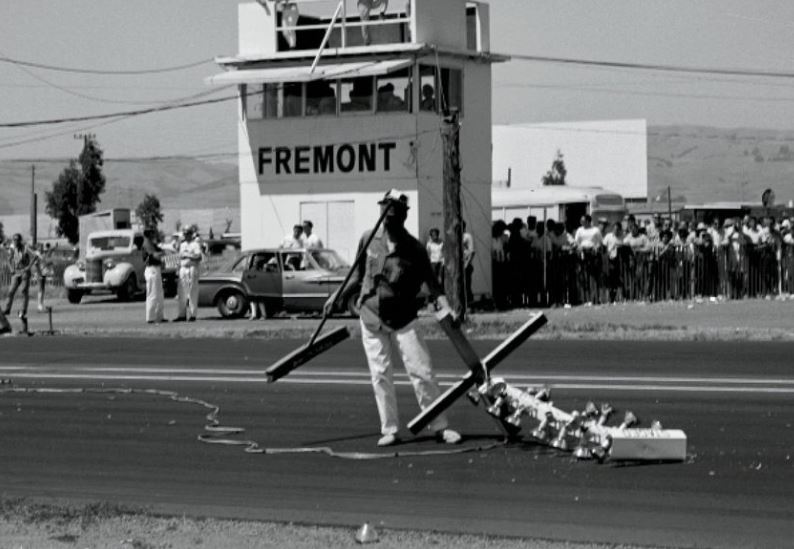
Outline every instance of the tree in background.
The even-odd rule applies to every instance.
[[[543,186],[558,185],[565,185],[565,179],[567,172],[563,158],[563,154],[558,149],[556,157],[552,164],[551,169],[542,177],[541,181]]]
[[[144,228],[157,230],[159,223],[163,221],[163,215],[159,199],[155,195],[146,194],[144,198],[135,211],[137,218]]]
[[[92,137],[85,137],[84,146],[77,160],[71,160],[69,164],[61,173],[53,184],[52,190],[45,193],[46,211],[51,217],[58,220],[57,235],[66,237],[70,243],[75,244],[79,241],[79,216],[96,211],[96,206],[100,201],[99,197],[105,189],[106,180],[103,171],[103,152],[96,142]]]
[[[0,222],[0,244],[2,244],[5,240],[4,230],[4,226],[2,222]]]

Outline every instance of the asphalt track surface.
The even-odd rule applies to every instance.
[[[52,392],[48,389],[125,388],[168,390],[220,406],[220,423],[246,429],[238,438],[256,440],[263,448],[330,447],[336,451],[376,452],[377,416],[360,343],[348,340],[276,384],[265,384],[261,371],[300,343],[292,341],[32,337],[0,339],[0,376],[12,382],[0,387],[0,488],[2,496],[117,502],[167,513],[353,526],[368,521],[390,527],[566,540],[692,547],[794,547],[794,344],[777,342],[563,342],[530,340],[498,367],[497,373],[521,385],[550,384],[555,405],[581,410],[587,400],[607,401],[620,410],[632,409],[646,424],[657,418],[667,427],[686,430],[689,457],[685,463],[655,464],[578,462],[533,442],[468,453],[353,461],[320,454],[251,455],[241,447],[202,444],[196,437],[204,431],[206,408],[153,394]],[[464,399],[450,409],[450,422],[465,434],[464,449],[499,443],[499,433],[487,415]],[[441,383],[449,384],[465,373],[450,344],[429,342]],[[402,452],[445,450],[427,435],[412,439],[406,431],[406,442],[395,449]],[[404,374],[398,389],[403,424],[418,411]],[[482,356],[497,342],[475,342]],[[15,387],[39,392],[7,392]]]

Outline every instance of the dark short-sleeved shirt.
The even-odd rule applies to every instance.
[[[354,266],[357,272],[353,275],[353,284],[360,279],[362,300],[361,317],[367,326],[374,329],[386,328],[396,330],[404,327],[417,317],[418,309],[417,297],[423,284],[427,284],[431,297],[440,295],[426,250],[421,243],[406,231],[398,237],[392,250],[389,249],[389,239],[384,230],[380,229],[366,250],[364,259]],[[359,245],[360,253],[370,233],[362,235]]]
[[[146,266],[162,266],[162,262],[161,258],[163,253],[160,247],[149,240],[145,238],[142,248],[144,261]]]
[[[14,246],[11,246],[9,250],[9,262],[12,272],[17,273],[21,273],[30,267],[35,261],[37,256],[31,249],[24,245],[21,251]]]

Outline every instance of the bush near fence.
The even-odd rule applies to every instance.
[[[689,245],[644,252],[633,252],[629,247],[621,247],[616,257],[610,259],[603,248],[596,252],[556,249],[546,253],[534,250],[521,260],[493,264],[494,296],[498,307],[539,306],[627,301],[651,301],[682,300],[703,297],[722,297],[726,299],[736,299],[775,296],[781,294],[794,294],[794,245],[785,244],[781,246],[745,244],[737,247],[727,246],[720,247]]]

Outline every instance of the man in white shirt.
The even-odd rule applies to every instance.
[[[602,245],[602,235],[600,231],[597,227],[592,227],[592,220],[591,215],[587,214],[581,217],[581,226],[576,231],[574,237],[576,247],[583,251],[594,251]]]
[[[310,220],[303,221],[302,230],[303,233],[301,237],[302,246],[307,249],[323,249],[324,247],[323,243],[319,236],[315,233],[313,233],[313,224]]]
[[[471,305],[474,299],[472,287],[473,269],[474,271],[473,260],[475,255],[474,242],[473,236],[466,229],[466,222],[462,220],[462,244],[463,252],[464,274],[465,291],[466,295],[467,306]]]
[[[184,238],[179,247],[180,265],[178,291],[178,316],[173,321],[196,321],[199,291],[199,266],[203,255],[200,243],[196,238],[192,227],[188,226],[183,229]]]
[[[439,284],[439,287],[443,288],[443,268],[444,264],[443,249],[443,241],[440,237],[440,232],[438,228],[431,228],[429,232],[429,237],[426,244],[426,248],[433,272]]]
[[[298,249],[303,247],[302,237],[303,229],[303,225],[294,225],[292,234],[286,235],[283,240],[279,247],[285,249]]]

